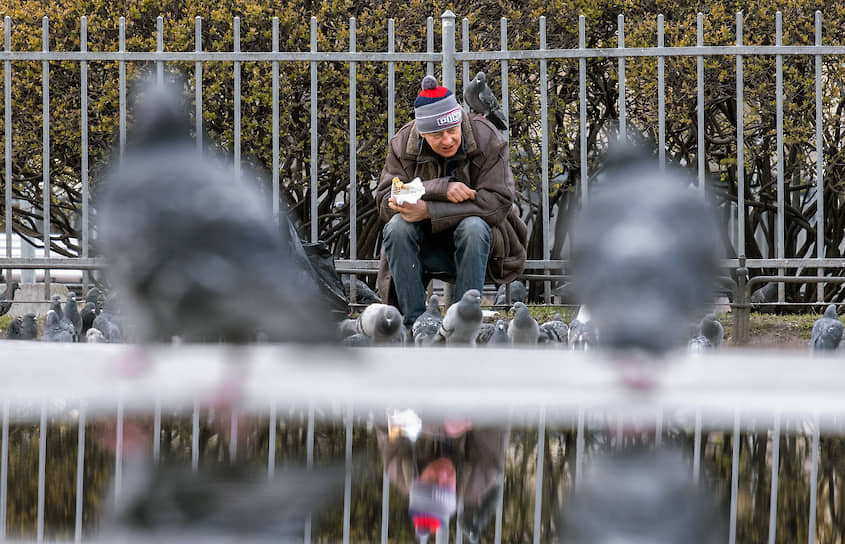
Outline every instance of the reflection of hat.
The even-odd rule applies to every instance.
[[[416,480],[411,486],[409,497],[409,510],[417,535],[425,535],[435,533],[440,527],[448,525],[450,517],[456,512],[456,493],[453,488],[440,486]]]
[[[426,75],[421,84],[422,89],[414,103],[416,127],[420,134],[437,132],[460,124],[462,120],[462,110],[458,104],[452,91],[443,86],[439,86],[437,81],[432,75]]]

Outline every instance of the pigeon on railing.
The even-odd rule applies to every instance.
[[[500,130],[507,130],[508,126],[506,116],[501,108],[497,99],[489,87],[486,82],[486,76],[484,72],[478,72],[473,80],[471,80],[465,89],[463,95],[464,99],[471,110],[484,115],[488,119]]]
[[[837,313],[835,304],[829,304],[822,317],[815,321],[812,330],[810,344],[811,350],[816,351],[831,351],[836,350],[841,341],[843,333],[843,325]]]
[[[539,335],[539,327],[537,322],[530,314],[528,307],[522,302],[515,302],[514,307],[515,314],[508,327],[508,335],[513,345],[534,345],[538,343]]]
[[[248,181],[249,171],[237,176],[233,165],[197,151],[189,120],[176,86],[145,88],[135,111],[136,124],[130,135],[124,157],[106,176],[99,210],[103,252],[108,260],[107,273],[121,292],[121,306],[141,342],[170,342],[175,335],[187,342],[220,341],[243,343],[261,338],[273,342],[286,341],[302,343],[331,342],[334,324],[320,300],[315,281],[297,261],[285,214],[281,214],[282,228],[272,219],[267,201]]]
[[[438,330],[434,343],[438,344],[443,343],[447,345],[476,345],[476,337],[482,321],[483,315],[481,309],[481,296],[478,290],[470,289],[464,293],[459,301],[449,307]]]
[[[429,344],[433,341],[442,322],[442,316],[439,304],[439,298],[437,294],[432,294],[429,299],[426,310],[414,322],[411,329],[415,346],[424,346]]]

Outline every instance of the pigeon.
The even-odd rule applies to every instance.
[[[595,348],[598,343],[598,332],[590,317],[589,312],[586,306],[582,304],[575,318],[569,325],[567,342],[571,350],[576,351],[586,351]]]
[[[90,327],[86,332],[85,337],[87,343],[106,343],[106,339],[103,333],[98,329],[94,327]]]
[[[368,337],[374,345],[405,344],[406,332],[401,314],[398,309],[393,306],[385,304],[371,304],[364,309],[358,317],[358,332]]]
[[[369,337],[362,333],[357,333],[344,337],[341,342],[343,346],[352,347],[368,347],[372,345],[372,341]]]
[[[528,307],[522,302],[516,302],[514,305],[515,314],[508,327],[508,335],[512,344],[519,345],[532,345],[538,343],[539,333],[539,327],[537,321],[530,315]]]
[[[711,313],[705,316],[701,321],[700,326],[700,333],[709,340],[713,347],[717,348],[721,346],[724,338],[724,329],[722,325],[718,320],[715,314]]]
[[[76,300],[76,296],[74,292],[70,292],[67,296],[66,303],[64,307],[64,316],[73,324],[77,341],[81,337],[82,329],[82,318],[77,306]]]
[[[688,343],[688,350],[692,353],[703,353],[714,349],[714,345],[706,336],[699,334],[690,339]]]
[[[659,355],[685,345],[688,339],[687,323],[711,304],[715,285],[720,273],[721,240],[714,211],[701,195],[689,189],[691,181],[685,172],[669,167],[661,169],[649,151],[625,148],[612,152],[587,204],[581,211],[573,227],[572,272],[577,291],[589,308],[596,327],[600,332],[602,349],[634,351]]]
[[[438,295],[432,294],[428,301],[426,310],[417,318],[413,324],[411,329],[415,345],[420,346],[428,345],[432,343],[442,322],[442,317],[440,308]]]
[[[778,284],[775,282],[770,282],[754,291],[751,295],[750,300],[752,310],[757,311],[764,311],[770,308],[767,303],[777,302],[778,294]]]
[[[93,322],[97,315],[96,310],[96,304],[93,302],[87,301],[80,314],[82,321],[82,328],[80,333],[83,337],[87,332],[93,325]]]
[[[46,315],[45,319],[43,340],[51,342],[74,342],[75,332],[73,325],[70,321],[60,318],[54,310],[49,310]]]
[[[367,305],[377,303],[383,303],[382,299],[363,281],[356,278],[355,284],[356,292],[356,304]],[[351,286],[352,284],[350,275],[343,275],[342,280],[347,296],[351,301]]]
[[[585,467],[582,479],[564,500],[558,526],[558,541],[570,544],[647,542],[651,544],[715,544],[723,541],[728,529],[728,509],[706,477],[696,482],[689,468],[689,461],[683,453],[674,449],[639,447],[598,454]]]
[[[470,289],[464,293],[459,301],[449,307],[438,330],[434,343],[444,343],[448,345],[475,345],[476,337],[482,321],[481,302],[481,296],[478,290]]]
[[[0,295],[0,315],[4,315],[8,313],[11,308],[14,299],[14,295],[16,291],[19,287],[19,283],[17,281],[13,281]]]
[[[187,342],[226,342],[240,344],[254,341],[259,335],[271,342],[323,343],[332,341],[335,324],[321,300],[314,276],[302,263],[301,241],[292,239],[288,213],[281,213],[276,224],[267,201],[249,181],[255,177],[247,172],[235,177],[233,165],[207,151],[201,156],[197,153],[188,114],[183,106],[179,84],[145,87],[134,113],[137,121],[128,137],[124,158],[111,166],[104,177],[98,213],[101,248],[109,264],[107,274],[121,294],[122,315],[140,343],[170,342],[175,335]]]
[[[488,344],[490,340],[495,332],[496,326],[492,323],[482,323],[480,327],[476,336],[476,345],[483,345]]]
[[[510,304],[517,302],[525,302],[527,298],[527,289],[524,283],[518,280],[509,283],[510,287]],[[508,304],[506,293],[506,285],[503,284],[498,287],[496,294],[494,305],[499,306],[503,306]]]
[[[491,345],[501,346],[510,344],[510,339],[508,335],[508,331],[509,325],[507,321],[500,319],[495,324],[493,333],[487,344],[493,346]]]
[[[267,474],[248,465],[202,464],[197,468],[173,463],[154,464],[150,461],[133,458],[126,462],[119,501],[105,499],[103,503],[115,505],[104,513],[100,542],[246,542],[265,543],[301,540],[309,515],[317,517],[326,509],[342,500],[344,485],[344,467],[336,463],[318,468],[294,467],[276,471],[270,479]]]
[[[827,307],[822,317],[815,321],[812,329],[810,345],[812,351],[829,351],[836,350],[842,338],[843,330],[843,325],[837,314],[835,303],[827,306]]]
[[[38,327],[36,318],[36,314],[32,312],[28,312],[22,316],[21,333],[21,339],[26,340],[36,340],[38,337]]]
[[[100,313],[95,318],[92,323],[92,327],[101,331],[107,343],[120,343],[123,341],[121,328],[118,319],[112,312],[109,304],[107,304]]]
[[[17,340],[21,339],[22,317],[16,317],[11,319],[7,327],[5,334],[5,339],[10,340]]]
[[[564,322],[560,313],[555,313],[552,319],[539,325],[539,341],[543,343],[565,345],[568,343],[568,337],[569,329],[568,325]]]
[[[51,302],[50,309],[56,313],[59,319],[62,319],[64,316],[64,312],[63,307],[61,301],[61,296],[57,294],[53,294],[51,298]]]
[[[497,99],[489,87],[486,82],[486,74],[483,72],[478,72],[473,80],[471,80],[465,89],[463,95],[465,101],[472,111],[482,114],[496,126],[500,130],[507,130],[508,126],[506,117]]]
[[[102,293],[99,288],[95,287],[91,287],[87,292],[85,301],[87,305],[87,303],[91,303],[94,305],[95,313],[99,313],[102,308],[102,304],[101,300]]]

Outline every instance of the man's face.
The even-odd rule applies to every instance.
[[[419,477],[420,481],[442,487],[448,487],[455,490],[456,484],[456,470],[454,465],[448,458],[441,457],[429,463],[423,470]]]
[[[458,151],[461,141],[461,125],[457,125],[444,130],[432,133],[421,134],[433,151],[444,158],[448,158],[454,156]]]

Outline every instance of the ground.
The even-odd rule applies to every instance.
[[[750,330],[749,347],[756,347],[809,350],[809,341],[813,324],[820,316],[816,314],[793,314],[785,315],[752,313],[750,319]],[[726,345],[732,345],[731,332],[733,328],[733,314],[721,314],[720,320],[726,328],[726,334],[725,341]]]

